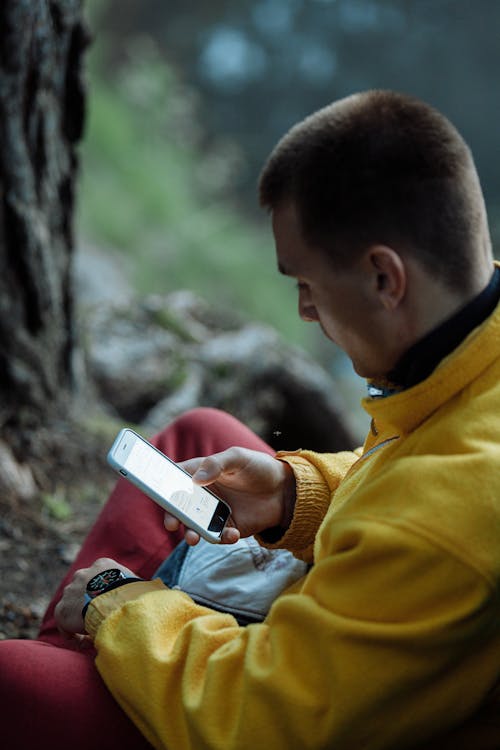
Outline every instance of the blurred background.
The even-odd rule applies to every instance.
[[[372,87],[391,88],[417,95],[438,108],[455,123],[473,150],[485,193],[495,248],[500,234],[500,190],[499,155],[500,90],[497,81],[500,59],[500,3],[495,0],[241,0],[237,3],[226,0],[141,0],[87,0],[87,17],[94,40],[89,54],[89,107],[86,138],[83,145],[77,233],[82,254],[110,253],[140,294],[187,288],[228,310],[273,325],[290,342],[301,345],[334,374],[348,400],[364,393],[349,364],[315,329],[297,319],[295,285],[277,275],[268,217],[257,206],[256,187],[260,168],[275,143],[290,126],[314,110],[341,96]]]

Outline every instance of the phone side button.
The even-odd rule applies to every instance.
[[[119,473],[123,475],[123,476],[127,476],[127,472],[125,470],[121,469],[120,468]]]

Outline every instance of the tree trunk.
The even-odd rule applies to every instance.
[[[83,132],[85,98],[81,75],[82,58],[88,39],[81,12],[81,0],[2,0],[0,7],[0,422],[2,439],[19,455],[28,455],[38,429],[66,411],[77,386],[76,350],[72,270],[74,189],[78,162],[75,147]]]

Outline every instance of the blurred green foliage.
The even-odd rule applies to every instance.
[[[103,66],[105,38],[98,37],[90,57],[87,131],[82,150],[82,176],[77,227],[83,238],[102,248],[111,247],[122,251],[139,293],[168,291],[183,288],[192,289],[210,302],[248,317],[270,323],[296,343],[307,345],[308,330],[296,314],[296,293],[292,283],[277,275],[271,231],[266,217],[258,224],[243,216],[231,200],[231,176],[239,166],[238,150],[230,143],[213,151],[203,145],[203,128],[196,106],[196,95],[183,86],[147,37],[138,37],[128,45],[126,57],[109,72]]]
[[[500,192],[498,123],[500,116],[500,87],[496,84],[500,58],[500,3],[493,0],[301,0],[240,0],[236,3],[225,0],[169,2],[155,0],[85,0],[99,9],[99,34],[106,32],[106,47],[112,59],[119,59],[127,48],[129,39],[141,33],[154,40],[161,55],[178,67],[186,81],[196,90],[208,139],[233,138],[244,150],[246,165],[234,177],[231,184],[248,212],[256,214],[254,185],[264,159],[281,136],[294,123],[333,100],[363,89],[389,88],[418,96],[438,108],[456,125],[472,149],[480,175],[497,244],[500,237]]]
[[[44,493],[42,496],[42,504],[45,512],[50,518],[61,522],[69,520],[72,514],[72,509],[66,498],[63,489],[58,489],[54,494]]]

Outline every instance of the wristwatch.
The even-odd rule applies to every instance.
[[[117,568],[112,568],[97,574],[87,583],[86,592],[91,599],[100,594],[110,585],[127,578],[126,574],[121,570]]]
[[[86,587],[86,591],[84,595],[84,605],[82,611],[83,618],[91,601],[98,596],[113,589],[130,582],[141,581],[144,579],[128,575],[118,568],[111,568],[97,574],[89,580]]]

